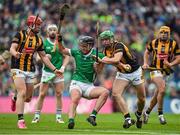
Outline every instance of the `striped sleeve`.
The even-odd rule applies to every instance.
[[[21,32],[17,32],[15,36],[13,37],[12,42],[13,43],[17,43],[18,45],[21,41]]]
[[[115,46],[115,49],[114,53],[123,52],[124,52],[124,47],[123,43],[119,43]]]
[[[179,44],[177,44],[177,42],[175,41],[173,42],[176,42],[176,45],[174,50],[174,54],[175,56],[180,55],[180,51]]]
[[[149,52],[152,52],[153,51],[152,42],[152,41],[146,45],[148,46],[146,47]]]
[[[37,47],[37,51],[43,51],[44,49],[43,41],[42,38],[39,38],[38,45],[39,43],[38,49]]]

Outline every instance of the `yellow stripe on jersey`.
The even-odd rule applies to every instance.
[[[131,54],[130,53],[128,48],[123,44],[124,46],[125,51],[129,59],[133,59]]]
[[[25,58],[26,54],[24,53],[23,52],[20,58],[20,69],[23,70],[24,70],[24,66]],[[29,36],[28,36],[24,46],[24,48],[27,48],[29,43]]]

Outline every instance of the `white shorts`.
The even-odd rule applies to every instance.
[[[19,69],[11,69],[11,73],[13,78],[14,79],[18,77],[20,77],[24,78],[26,83],[34,83],[35,81],[35,76],[36,78],[35,73],[36,72],[23,71]]]
[[[159,70],[153,70],[155,71],[151,71],[150,74],[150,78],[152,79],[156,77],[162,77],[164,81],[165,80],[167,83],[172,77],[172,75],[165,75]]]
[[[94,90],[95,87],[93,83],[90,84],[86,83],[85,83],[78,81],[72,80],[70,86],[70,90],[69,91],[71,94],[71,91],[75,89],[79,90],[79,91],[83,97],[88,98],[89,98],[89,95],[93,88]]]
[[[57,83],[65,81],[64,80],[64,78],[57,77],[54,73],[48,72],[47,72],[44,70],[42,70],[42,73],[41,82],[46,83]]]
[[[138,85],[144,82],[144,78],[142,69],[140,66],[137,70],[131,73],[125,73],[117,72],[116,77],[116,79],[124,80],[128,81],[132,83],[132,85]]]
[[[155,70],[150,72],[150,77],[151,79],[155,77],[163,77],[164,76],[162,72],[159,70]]]

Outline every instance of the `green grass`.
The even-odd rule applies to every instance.
[[[63,115],[63,117],[66,123],[64,124],[59,124],[55,123],[55,115],[49,114],[45,114],[41,115],[41,120],[39,123],[35,124],[31,124],[31,119],[32,121],[33,115],[31,114],[26,114],[25,117],[26,122],[28,129],[21,130],[16,127],[17,121],[17,116],[14,114],[0,114],[0,134],[70,134],[75,134],[79,135],[90,134],[99,134],[103,135],[108,134],[128,134],[143,135],[147,134],[152,135],[159,135],[163,134],[169,135],[171,134],[176,135],[180,134],[180,115],[170,114],[165,114],[168,124],[164,125],[160,125],[159,122],[158,118],[156,114],[152,114],[149,120],[149,124],[143,125],[143,129],[138,129],[134,126],[133,126],[128,129],[123,129],[122,125],[123,123],[123,119],[122,114],[117,113],[117,114],[104,115],[100,114],[98,115],[97,120],[97,124],[99,124],[95,127],[91,126],[90,124],[86,122],[86,119],[88,115],[77,115],[76,119],[75,120],[75,129],[70,129],[72,130],[67,129],[67,124],[68,119],[67,115]],[[132,115],[133,119],[136,116]]]

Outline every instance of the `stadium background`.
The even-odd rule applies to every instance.
[[[62,27],[62,33],[65,46],[72,48],[78,48],[77,39],[79,35],[84,34],[90,35],[95,37],[96,32],[95,27],[98,19],[100,22],[100,32],[106,29],[110,29],[116,34],[116,39],[123,42],[136,52],[139,62],[142,64],[143,55],[147,42],[154,38],[160,26],[165,25],[170,26],[172,32],[171,34],[173,39],[180,43],[180,0],[75,0],[71,2],[72,9],[71,12],[67,17]],[[45,36],[45,31],[48,23],[58,23],[57,0],[0,0],[0,52],[10,48],[10,43],[12,38],[16,31],[25,28],[25,21],[28,15],[39,13],[44,20],[41,33],[44,38]],[[180,66],[175,66],[175,72],[168,83],[165,100],[165,112],[180,113],[180,91],[180,71],[179,73]],[[9,100],[9,96],[14,88],[10,76],[9,68],[10,62],[9,60],[7,63],[0,67],[0,113],[5,105]],[[97,85],[102,85],[108,89],[112,89],[112,83],[115,73],[115,68],[109,65],[105,67],[103,74],[98,77],[95,83]],[[64,98],[68,98],[68,88],[74,67],[72,59],[67,68],[65,74],[65,83],[66,87],[63,94]],[[132,87],[129,87],[125,94],[132,112],[134,107],[135,91]],[[148,72],[145,72],[146,84],[147,102],[152,95],[155,88],[154,84],[150,83]],[[47,93],[51,100],[54,93],[52,86]],[[114,104],[113,99],[109,98],[112,103],[112,111],[118,111]],[[38,89],[35,89],[34,97],[38,95]],[[70,2],[64,0],[59,0],[58,3]],[[38,69],[42,66],[40,63],[36,63]],[[37,70],[37,75],[41,76],[41,71]],[[174,107],[175,111],[171,108],[171,105]],[[176,102],[173,105],[172,102]]]

